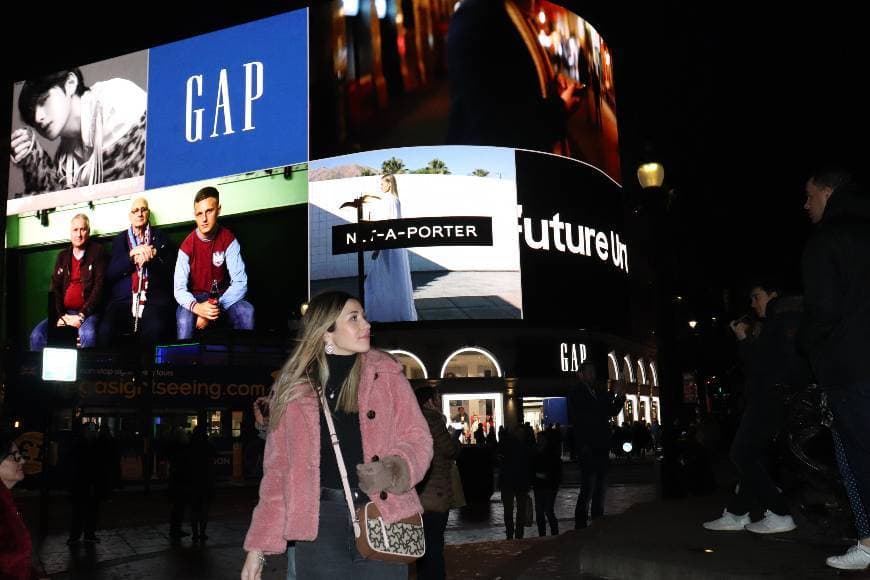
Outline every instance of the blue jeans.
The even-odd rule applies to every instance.
[[[91,348],[95,346],[97,341],[97,331],[100,319],[99,315],[87,316],[78,331],[79,340],[81,348]],[[31,351],[41,351],[46,347],[48,339],[48,319],[43,319],[32,331],[30,337],[30,347]],[[68,309],[67,314],[78,314],[78,311]]]
[[[357,551],[348,507],[344,499],[338,500],[321,499],[317,538],[313,541],[297,541],[295,548],[295,560],[298,577],[307,580],[408,580],[408,565],[365,559]]]
[[[254,307],[248,302],[244,300],[240,300],[221,313],[222,317],[226,316],[232,329],[253,330],[254,326]],[[176,312],[177,338],[181,340],[191,339],[195,326],[197,316],[186,307],[178,306]],[[202,301],[206,299],[208,295],[194,295],[197,301]]]

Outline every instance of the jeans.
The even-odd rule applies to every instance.
[[[407,564],[397,564],[365,559],[357,551],[349,512],[345,499],[321,499],[317,538],[312,541],[296,541],[295,560],[298,577],[307,580],[407,580],[408,570]]]
[[[580,451],[578,460],[580,469],[581,486],[575,510],[575,527],[583,527],[588,523],[588,519],[591,499],[591,517],[596,518],[602,516],[604,512],[604,503],[607,486],[607,474],[609,466],[609,450],[605,448],[587,448]]]
[[[97,342],[97,330],[99,326],[100,316],[94,314],[86,318],[78,330],[79,342],[81,348],[91,348],[95,346]],[[46,347],[48,340],[48,320],[44,319],[34,328],[30,336],[30,347],[31,351],[41,351]],[[78,314],[78,311],[68,309],[67,314]]]
[[[254,326],[254,307],[248,302],[244,300],[240,300],[221,313],[221,318],[226,317],[232,329],[242,330],[253,330]],[[197,316],[185,307],[178,306],[176,310],[177,339],[181,340],[191,339],[194,331]],[[206,299],[208,295],[195,295],[195,298],[199,301]]]
[[[779,515],[788,515],[790,511],[787,502],[773,481],[767,466],[767,452],[772,439],[780,430],[782,411],[781,406],[775,401],[768,402],[750,402],[742,417],[730,450],[730,457],[737,470],[740,481],[740,490],[729,502],[727,508],[729,512],[738,515],[747,514],[755,508],[767,509]]]
[[[444,534],[448,520],[449,512],[424,512],[423,517],[424,534],[426,551],[425,555],[416,562],[417,580],[445,580],[446,574],[444,555]]]
[[[828,400],[834,417],[834,428],[842,444],[843,451],[852,475],[851,488],[856,492],[860,503],[852,501],[853,509],[860,510],[855,514],[856,526],[860,535],[862,522],[869,519],[865,506],[870,506],[870,438],[868,438],[868,426],[870,426],[870,381],[865,381],[844,388],[830,391]],[[849,481],[843,479],[849,486]]]

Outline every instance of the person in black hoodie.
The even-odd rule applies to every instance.
[[[774,482],[766,464],[766,453],[771,442],[782,426],[783,412],[781,385],[805,384],[809,377],[804,363],[798,355],[795,339],[802,312],[802,298],[798,296],[781,296],[776,284],[766,281],[753,284],[749,293],[751,306],[758,320],[752,327],[745,319],[732,321],[730,325],[738,341],[738,348],[746,383],[746,405],[731,447],[730,456],[741,480],[736,493],[731,497],[721,517],[703,524],[704,528],[716,531],[747,531],[766,534],[792,531],[796,526],[785,498]],[[764,518],[751,523],[750,513],[755,508],[764,509]]]
[[[602,516],[604,512],[604,503],[607,485],[606,478],[609,465],[609,451],[611,439],[610,418],[616,416],[622,408],[625,400],[624,393],[607,391],[603,383],[598,382],[595,366],[590,362],[583,362],[577,373],[578,381],[568,394],[568,408],[574,431],[576,451],[580,468],[581,486],[575,510],[575,530],[587,527],[591,499],[591,514],[593,518]]]
[[[805,209],[816,228],[805,247],[802,265],[806,307],[799,340],[809,356],[816,379],[827,393],[834,420],[833,428],[841,442],[860,502],[851,502],[856,522],[867,521],[868,514],[863,506],[870,506],[870,440],[867,427],[870,423],[870,336],[870,198],[852,179],[848,173],[838,169],[825,169],[814,174],[807,182]],[[839,569],[864,569],[870,566],[870,537],[863,537],[843,555],[829,557],[826,564]]]

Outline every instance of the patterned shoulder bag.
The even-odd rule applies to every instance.
[[[367,559],[398,563],[410,563],[425,555],[425,543],[422,518],[419,513],[392,523],[387,523],[383,518],[375,502],[368,502],[355,510],[345,465],[332,418],[322,389],[316,388],[321,408],[326,420],[342,483],[353,525],[357,549],[362,556]]]

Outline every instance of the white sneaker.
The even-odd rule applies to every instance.
[[[827,565],[831,567],[843,570],[862,570],[867,569],[870,564],[870,551],[859,543],[852,546],[842,555],[828,557],[826,560]]]
[[[748,513],[741,515],[733,514],[725,509],[722,516],[718,519],[706,522],[702,524],[705,529],[716,531],[742,531],[751,521]]]
[[[745,526],[746,530],[754,533],[765,534],[781,533],[791,531],[795,529],[796,525],[791,515],[787,515],[781,516],[774,513],[767,509],[764,513],[764,518],[756,522],[750,523]]]

